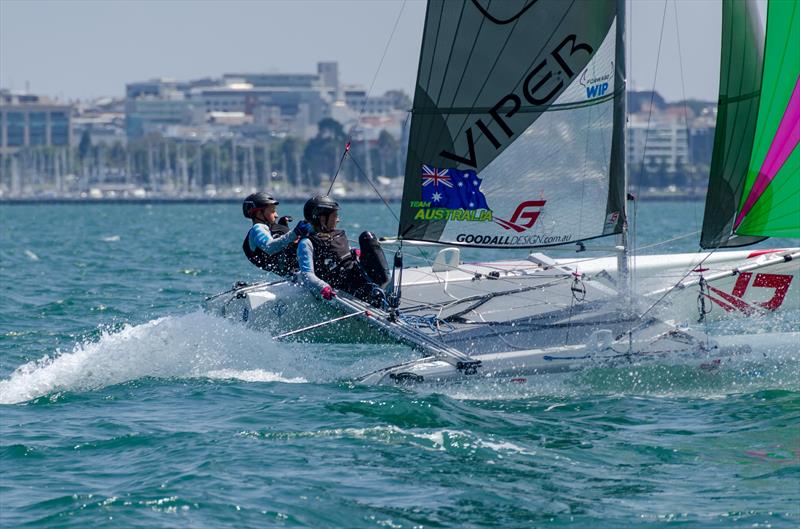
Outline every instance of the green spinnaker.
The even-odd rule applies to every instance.
[[[794,0],[771,0],[768,7],[762,88],[754,143],[735,229],[736,234],[784,237],[800,237],[800,150],[797,142],[800,137],[800,23],[800,4]]]
[[[763,237],[732,237],[733,225],[744,191],[745,179],[749,165],[756,130],[763,66],[764,33],[759,18],[755,0],[724,0],[722,4],[722,33],[720,67],[720,83],[714,144],[700,245],[704,248],[713,248],[743,246],[760,241]]]

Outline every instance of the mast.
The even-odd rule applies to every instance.
[[[622,213],[623,223],[621,232],[617,236],[617,265],[619,290],[622,296],[629,302],[631,294],[630,274],[628,261],[629,257],[628,238],[628,210],[627,206],[628,188],[628,169],[626,144],[628,129],[628,115],[627,111],[628,103],[627,91],[628,87],[627,82],[628,73],[625,67],[627,58],[625,37],[626,9],[626,0],[618,0],[617,40],[619,52],[622,56],[620,61],[625,73],[623,81],[623,105],[624,129],[621,136],[623,157],[622,164],[623,168]]]

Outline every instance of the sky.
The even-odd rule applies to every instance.
[[[0,0],[0,86],[68,100],[124,95],[125,83],[163,77],[185,80],[237,72],[315,73],[317,61],[339,61],[340,82],[371,87],[372,96],[397,88],[413,93],[425,12],[425,0],[111,0]],[[669,102],[687,98],[717,100],[721,26],[719,0],[628,0],[631,69],[628,76],[635,88],[648,89],[653,86],[661,23],[665,22],[655,87]]]

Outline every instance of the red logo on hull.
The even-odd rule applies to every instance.
[[[728,312],[740,311],[745,314],[750,315],[763,310],[775,311],[782,305],[791,283],[793,279],[793,275],[757,273],[751,285],[752,272],[741,272],[738,277],[732,292],[728,293],[709,285],[709,292],[714,294],[718,297],[707,294],[708,298]],[[756,288],[767,288],[773,290],[773,295],[768,301],[753,303],[748,303],[743,299],[749,286]]]
[[[495,222],[501,225],[504,229],[513,230],[519,233],[531,228],[535,223],[541,213],[541,209],[545,204],[546,200],[534,200],[522,202],[518,205],[510,220],[506,220],[495,217]]]

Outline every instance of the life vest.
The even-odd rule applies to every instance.
[[[346,234],[343,230],[336,229],[328,232],[312,233],[308,237],[314,248],[314,271],[315,275],[335,288],[346,288],[351,281],[353,269],[357,265],[351,253]]]
[[[265,270],[283,276],[287,276],[299,269],[297,258],[297,244],[293,242],[279,252],[269,255],[260,248],[251,251],[249,240],[249,230],[243,242],[243,250],[248,259],[256,266]],[[270,232],[273,237],[279,237],[293,230],[281,224],[272,224],[267,226]]]

